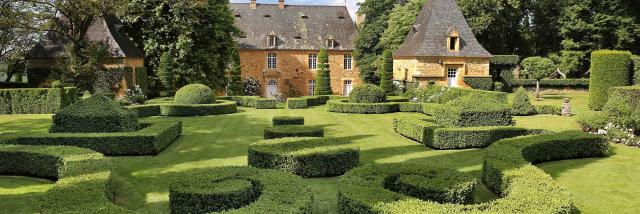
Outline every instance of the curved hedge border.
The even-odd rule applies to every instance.
[[[194,172],[181,175],[170,185],[169,196],[171,213],[207,213],[211,212],[232,213],[297,213],[306,214],[312,212],[313,194],[303,179],[295,175],[277,170],[261,169],[249,167],[222,167]]]
[[[182,123],[179,121],[163,122],[149,124],[142,124],[144,128],[135,132],[111,133],[48,133],[42,134],[24,135],[0,139],[0,144],[39,145],[56,146],[54,145],[65,146],[73,146],[91,149],[106,155],[112,156],[125,155],[129,156],[138,155],[155,155],[159,153],[176,140],[182,134]]]
[[[232,101],[221,100],[214,104],[195,104],[191,105],[169,104],[165,104],[160,106],[160,112],[162,116],[175,116],[179,117],[188,116],[200,116],[213,115],[228,114],[237,112],[237,106],[236,102]]]
[[[286,116],[277,116],[272,118],[272,124],[273,126],[288,125],[304,125],[305,121],[304,117]]]
[[[341,175],[359,165],[359,150],[357,147],[349,146],[349,141],[331,138],[283,138],[281,139],[267,140],[255,143],[250,145],[248,155],[248,162],[250,166],[262,168],[280,169],[298,175],[305,177],[328,177]]]
[[[264,129],[264,139],[271,139],[289,137],[324,137],[324,129],[321,127],[308,126],[296,125],[281,125],[277,126],[269,127]]]
[[[21,175],[39,177],[57,180],[54,186],[44,194],[41,206],[41,212],[45,214],[70,213],[133,213],[133,212],[113,204],[110,198],[112,194],[110,188],[111,171],[109,161],[101,154],[88,149],[62,146],[37,146],[15,145],[0,146],[0,175]]]
[[[399,111],[399,107],[397,103],[390,102],[382,103],[352,103],[347,100],[331,100],[327,102],[327,110],[330,112],[345,113],[368,114],[380,114],[397,112]]]
[[[352,176],[357,170],[353,170],[339,180],[338,186],[339,192],[339,205],[342,213],[405,213],[409,214],[420,213],[573,213],[575,209],[571,194],[550,176],[532,164],[548,161],[577,158],[596,157],[602,157],[608,155],[608,143],[600,136],[575,131],[563,132],[564,133],[531,136],[506,139],[495,143],[488,148],[484,158],[483,179],[488,186],[504,198],[480,204],[468,205],[440,204],[435,202],[406,197],[398,197],[393,193],[380,188],[380,182],[371,182],[358,176]]]

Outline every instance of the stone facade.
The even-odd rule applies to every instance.
[[[275,80],[277,84],[277,93],[284,97],[291,95],[290,91],[296,91],[301,95],[307,95],[311,94],[309,80],[315,80],[316,70],[309,68],[309,54],[318,54],[317,50],[264,50],[240,49],[240,60],[242,76],[243,79],[252,78],[259,80],[262,87],[263,92],[262,96],[269,97],[268,90],[268,84],[270,80]],[[360,83],[359,72],[352,57],[352,69],[344,69],[345,55],[351,55],[352,51],[340,50],[328,50],[332,90],[334,94],[345,94],[345,81],[351,81],[351,89]],[[267,55],[270,53],[276,53],[276,69],[271,69],[267,68]]]
[[[417,83],[422,86],[427,84],[430,81],[434,81],[439,85],[449,85],[449,79],[448,72],[449,68],[453,68],[457,69],[457,74],[455,78],[457,79],[457,86],[462,87],[468,87],[464,82],[464,77],[490,77],[489,67],[490,63],[490,58],[486,57],[470,58],[472,57],[396,57],[394,60],[394,73],[393,80],[405,83]]]

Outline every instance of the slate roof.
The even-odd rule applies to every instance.
[[[480,45],[459,8],[455,0],[428,0],[423,7],[407,37],[402,45],[393,55],[399,57],[416,56],[432,56],[491,57],[490,53]],[[448,36],[452,29],[458,30],[460,41],[460,52],[451,52],[448,50],[447,43]]]
[[[144,54],[124,32],[118,31],[122,24],[116,17],[110,16],[106,16],[103,18],[97,18],[87,31],[86,39],[95,42],[103,42],[108,45],[111,57],[118,58],[130,57],[135,58],[143,58]],[[56,33],[52,32],[48,32],[40,42],[34,46],[30,53],[30,58],[37,59],[46,59],[59,57],[63,54],[64,44],[65,42],[63,37]]]
[[[238,44],[241,49],[273,49],[296,50],[317,50],[324,48],[328,49],[326,40],[332,36],[338,46],[332,50],[353,50],[353,41],[356,35],[356,26],[350,16],[346,6],[287,5],[283,9],[279,9],[278,4],[258,4],[256,9],[251,9],[249,3],[231,3],[230,6],[235,17],[235,23],[245,33],[245,37],[238,39]],[[268,47],[268,36],[272,33],[276,35],[278,40],[276,48]],[[264,17],[267,15],[271,17]]]

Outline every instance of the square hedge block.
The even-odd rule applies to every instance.
[[[100,95],[96,95],[84,100],[80,101],[65,108],[53,116],[53,124],[50,129],[50,133],[102,133],[125,132],[133,132],[139,129],[138,117],[136,113],[127,109],[109,98]]]

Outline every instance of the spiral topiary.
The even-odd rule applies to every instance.
[[[175,104],[208,104],[215,103],[216,99],[215,100],[215,95],[213,90],[207,86],[202,84],[190,84],[181,88],[176,92],[175,99]]]
[[[355,87],[351,92],[349,98],[349,102],[354,103],[381,103],[386,102],[386,95],[384,90],[378,86],[369,84],[365,84],[360,86]]]

